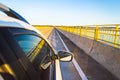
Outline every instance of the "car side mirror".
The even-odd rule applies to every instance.
[[[52,64],[52,61],[58,59],[61,61],[67,62],[72,61],[73,57],[73,54],[71,52],[63,51],[59,51],[55,58],[53,59],[52,56],[45,56],[41,62],[39,67],[45,70],[46,69]]]
[[[67,62],[72,61],[73,57],[73,54],[71,52],[63,51],[59,51],[57,57],[58,55],[58,59],[61,61]]]

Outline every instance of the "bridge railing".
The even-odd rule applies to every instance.
[[[97,41],[103,41],[111,44],[115,46],[116,47],[120,46],[120,27],[119,29],[120,24],[112,24],[110,25],[95,25],[81,26],[60,26],[56,27],[62,30],[66,30],[65,31],[79,35],[85,37],[91,38]]]

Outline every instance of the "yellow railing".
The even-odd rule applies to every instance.
[[[58,26],[56,27],[62,30],[66,30],[65,31],[69,32],[82,36],[86,37],[91,38],[97,41],[103,41],[109,43],[114,44],[114,46],[120,46],[120,27],[119,29],[120,24],[113,24],[109,25],[95,25],[81,26]]]

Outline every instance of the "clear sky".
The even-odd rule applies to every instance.
[[[120,0],[0,0],[0,3],[5,4],[7,6],[8,6],[19,13],[24,17],[26,18],[26,20],[32,24],[47,25],[81,25],[101,24],[111,24],[120,23]]]

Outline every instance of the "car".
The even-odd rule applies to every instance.
[[[6,6],[2,4],[0,4],[0,11],[4,13],[6,15],[0,15],[0,80],[55,80],[55,62],[56,60],[65,61],[71,61],[73,57],[73,54],[69,52],[63,51],[58,51],[58,52],[53,49],[51,45],[45,37],[36,29],[32,26],[20,15],[13,10]]]

